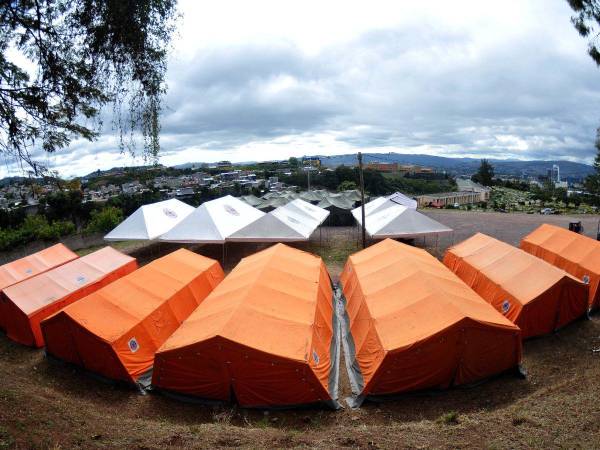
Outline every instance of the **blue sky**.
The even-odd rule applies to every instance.
[[[587,42],[576,33],[570,22],[571,11],[565,0],[441,1],[311,1],[295,2],[269,1],[236,1],[202,2],[180,1],[181,20],[170,57],[161,139],[161,163],[168,165],[196,161],[277,159],[316,153],[392,152],[521,159],[566,159],[587,162],[593,160],[595,131],[600,122],[600,72],[586,52]],[[107,127],[97,142],[74,141],[70,147],[44,160],[64,176],[82,175],[96,169],[143,162],[117,150],[115,131]],[[15,173],[8,161],[1,170]]]

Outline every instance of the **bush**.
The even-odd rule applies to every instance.
[[[45,217],[40,215],[26,216],[21,227],[0,230],[0,250],[6,250],[37,240],[45,240],[49,241],[56,240],[63,236],[75,233],[76,229],[75,225],[69,221],[57,221],[50,224]]]
[[[114,228],[123,221],[123,213],[121,209],[113,206],[108,206],[99,211],[92,212],[91,219],[85,230],[86,233],[107,232]]]

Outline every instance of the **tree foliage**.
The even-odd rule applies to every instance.
[[[598,41],[600,34],[600,2],[597,0],[568,0],[569,4],[576,14],[571,17],[571,21],[581,36],[589,38],[588,53],[596,63],[600,67],[600,49]],[[585,181],[585,186],[588,191],[595,194],[600,194],[600,129],[598,129],[595,145],[598,152],[595,158],[594,165],[596,173],[587,177]]]
[[[589,38],[588,52],[597,64],[600,65],[600,49],[598,45],[598,30],[600,27],[600,2],[597,0],[568,0],[569,4],[576,14],[570,18],[572,23],[581,36]]]
[[[134,133],[142,133],[145,157],[156,157],[159,150],[159,115],[165,87],[164,81],[167,51],[176,16],[176,0],[8,0],[0,2],[0,152],[28,164],[36,175],[45,169],[35,158],[36,149],[51,153],[65,147],[75,138],[95,139],[100,129],[102,107],[113,104],[113,123],[119,132],[121,149],[134,152]]]
[[[477,173],[472,176],[472,180],[484,185],[485,186],[491,186],[493,183],[494,173],[494,169],[492,164],[486,159],[482,159],[480,166]]]

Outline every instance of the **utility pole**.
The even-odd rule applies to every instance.
[[[307,172],[308,181],[307,182],[308,187],[307,190],[309,191],[311,190],[310,183],[310,177],[311,167],[309,164]]]
[[[365,212],[365,206],[364,185],[362,156],[361,152],[358,152],[359,174],[360,187],[361,197],[361,218],[362,240],[362,249],[366,248],[366,235]]]

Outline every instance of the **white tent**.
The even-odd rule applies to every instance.
[[[371,201],[365,204],[365,217],[388,208],[399,205],[416,210],[417,206],[417,202],[403,194],[398,192],[386,197],[378,197]],[[352,214],[356,220],[361,221],[361,206],[353,209]]]
[[[304,200],[300,199],[295,199],[282,207],[284,211],[291,210],[310,217],[316,224],[317,227],[322,224],[329,215],[329,211],[314,205]]]
[[[272,211],[237,231],[227,238],[227,241],[238,242],[283,242],[304,241],[308,240],[312,232],[310,227],[304,226],[300,223],[295,223],[295,218],[289,217],[283,220],[274,215]],[[294,228],[289,224],[294,223]]]
[[[388,201],[387,197],[378,197],[373,200],[365,204],[365,215],[366,217],[373,213],[384,209],[393,205],[393,203]],[[356,220],[360,222],[362,217],[361,206],[360,206],[352,210],[352,214]]]
[[[263,202],[261,199],[253,195],[246,195],[239,198],[251,206],[255,207]]]
[[[439,234],[452,232],[452,229],[411,208],[401,205],[396,204],[372,213],[365,216],[365,229],[370,236],[377,239],[384,238],[412,238],[419,237],[431,234]],[[360,226],[361,223],[360,208],[356,208],[360,211],[356,219]]]
[[[395,192],[395,193],[387,197],[388,199],[389,200],[393,202],[413,209],[417,209],[418,204],[417,201],[399,192]]]
[[[336,208],[344,210],[352,210],[354,202],[342,196],[330,196],[326,197],[317,204],[318,207],[325,209],[331,209]]]
[[[170,230],[193,212],[195,208],[187,204],[176,199],[168,200],[141,206],[132,214],[103,238],[107,241],[142,240],[153,240]]]
[[[305,192],[301,192],[299,198],[308,202],[317,202],[321,200],[323,196],[319,194],[314,191],[303,191]]]
[[[184,220],[171,230],[160,237],[160,241],[188,243],[224,243],[227,237],[266,214],[234,197],[228,195],[217,199],[206,202],[196,209]]]

